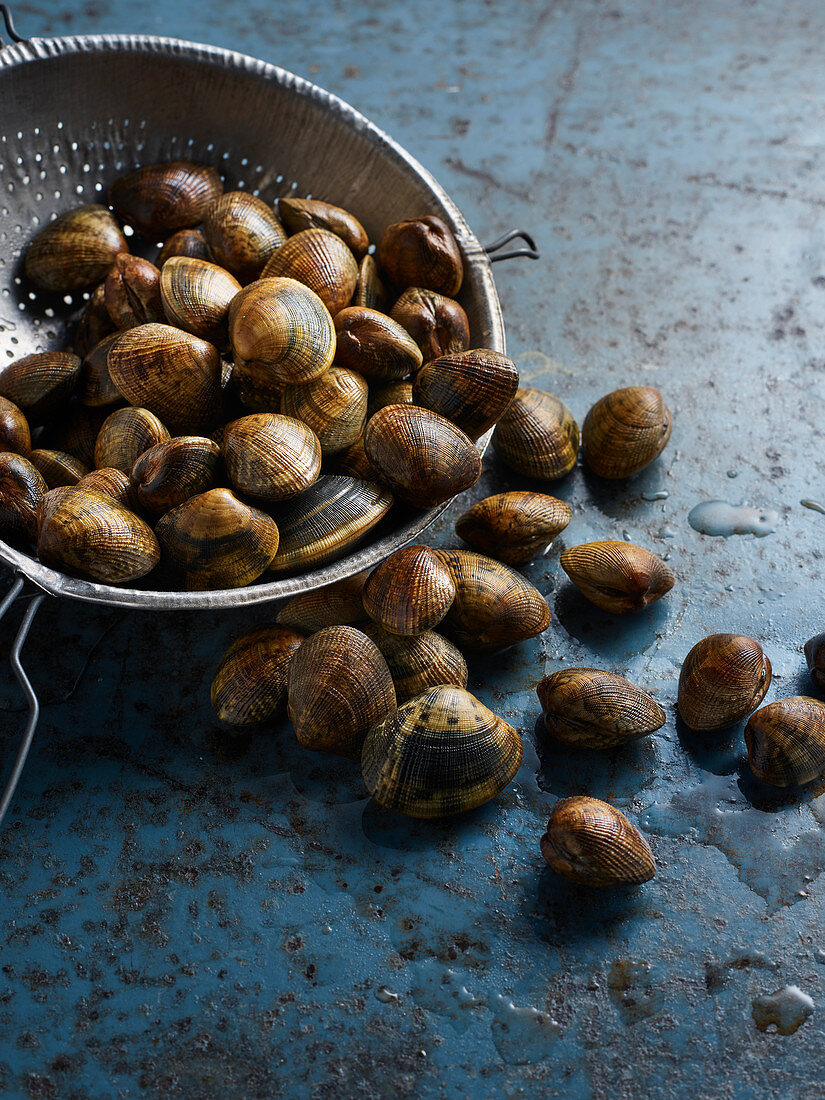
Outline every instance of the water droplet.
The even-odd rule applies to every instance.
[[[811,1014],[815,1007],[812,998],[794,985],[787,985],[771,994],[755,998],[752,1003],[752,1015],[757,1029],[763,1032],[774,1026],[781,1035],[792,1035]]]
[[[375,994],[376,999],[385,1004],[396,1003],[399,1001],[399,995],[383,985],[381,985],[376,989]]]
[[[771,509],[759,509],[744,505],[737,506],[721,500],[713,500],[704,502],[694,507],[688,515],[688,522],[694,530],[707,535],[729,537],[735,534],[753,534],[758,537],[763,537],[775,531],[779,518],[778,513]]]
[[[738,475],[738,471],[731,469],[727,470],[727,477],[734,480]]]
[[[825,515],[825,506],[818,502],[808,499],[803,499],[799,501],[801,505],[809,509]]]
[[[517,1007],[511,999],[500,994],[493,999],[490,1006],[495,1016],[491,1026],[491,1034],[498,1053],[507,1064],[520,1065],[547,1060],[551,1055],[552,1044],[560,1033],[560,1026],[550,1015],[532,1006]]]
[[[332,933],[332,929],[330,925],[326,925],[322,928],[322,932],[324,935],[328,935]]]
[[[642,499],[649,502],[654,502],[668,499],[670,495],[669,491],[663,490],[644,492],[641,495]]]
[[[816,953],[815,957],[818,964],[825,965],[825,950],[819,948]]]

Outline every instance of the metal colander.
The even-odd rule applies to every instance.
[[[145,36],[89,36],[23,40],[16,34],[7,9],[0,5],[10,43],[0,42],[0,366],[32,352],[62,348],[68,319],[82,307],[85,294],[58,298],[38,292],[24,279],[22,258],[28,240],[53,217],[81,203],[104,201],[111,183],[120,173],[146,163],[183,158],[214,164],[224,176],[226,189],[247,189],[270,203],[282,195],[317,196],[353,211],[375,241],[387,224],[415,214],[436,214],[452,228],[465,258],[465,281],[459,298],[469,318],[472,346],[505,350],[504,329],[489,261],[516,255],[536,255],[529,236],[513,231],[490,247],[490,252],[519,235],[530,247],[488,256],[449,197],[426,170],[401,147],[345,102],[287,71],[235,52],[177,40]],[[115,587],[76,579],[51,569],[0,541],[0,558],[18,577],[0,609],[0,619],[20,594],[26,578],[39,590],[22,621],[12,652],[12,665],[30,701],[29,722],[11,779],[0,802],[1,820],[25,759],[37,720],[37,699],[19,662],[20,648],[44,594],[144,609],[226,609],[273,600],[325,585],[371,566],[419,535],[447,505],[423,513],[405,514],[372,541],[334,563],[297,576],[226,591],[174,592]],[[490,433],[477,444],[483,452]]]

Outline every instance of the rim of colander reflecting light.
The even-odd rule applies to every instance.
[[[263,80],[272,80],[332,112],[424,184],[442,206],[453,229],[458,231],[465,263],[481,280],[481,293],[490,328],[489,346],[504,353],[505,341],[502,317],[489,260],[455,203],[429,172],[398,143],[345,101],[287,70],[231,50],[171,38],[125,35],[95,35],[34,39],[0,48],[0,69],[75,53],[102,51],[161,53],[235,69]],[[303,574],[241,588],[201,592],[142,590],[100,584],[73,578],[49,568],[0,540],[0,560],[48,593],[89,602],[152,610],[230,609],[272,601],[326,585],[369,568],[420,535],[452,503],[448,501],[404,524],[400,529],[332,563]],[[475,444],[483,455],[492,433],[488,432]]]

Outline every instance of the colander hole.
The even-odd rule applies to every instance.
[[[53,145],[52,148],[52,152],[56,154],[60,153],[61,149],[59,145]]]
[[[45,316],[52,318],[55,316],[54,309],[51,307],[47,307],[44,311]]]
[[[243,157],[241,161],[241,166],[246,167],[249,163],[249,161],[247,157]]]
[[[24,185],[28,185],[31,181],[31,177],[28,175],[24,175],[22,178],[22,182]]]
[[[95,191],[99,192],[103,190],[103,185],[102,183],[98,181],[95,185]]]
[[[240,179],[237,183],[237,188],[240,189],[244,189],[245,187],[245,181]]]
[[[2,287],[2,297],[8,298],[10,296],[10,292],[8,288],[4,287],[3,289]]]
[[[18,286],[21,285],[22,280],[20,276],[15,276],[13,280],[14,284]]]
[[[18,156],[16,159],[16,163],[19,165],[23,165],[23,160],[22,156]]]
[[[26,307],[24,302],[17,302],[17,307],[20,312],[24,311]]]
[[[28,297],[30,301],[36,301],[37,297],[35,293],[32,291],[28,292]]]
[[[68,294],[63,297],[64,304],[72,306],[73,302],[73,297]]]
[[[60,189],[56,189],[54,192],[54,198],[59,199],[61,198],[61,193]],[[55,214],[55,218],[56,216],[56,212],[52,212]]]
[[[108,126],[113,126],[115,121],[114,118],[109,117],[108,122]]]
[[[17,135],[18,140],[22,140],[23,138],[23,132],[18,130]]]
[[[89,173],[91,170],[91,164],[87,162],[83,162],[85,163],[82,166],[82,171],[85,173]]]
[[[75,188],[75,192],[78,194],[82,194],[84,190],[84,186],[82,184],[78,184]]]
[[[276,176],[276,182],[280,184],[281,183],[282,183],[284,179],[283,175],[280,174]]]
[[[38,136],[40,135],[41,131],[39,126],[38,126],[34,128],[33,133]]]
[[[214,151],[215,147],[214,143],[210,142],[207,146],[206,148],[208,152],[210,152]]]
[[[10,338],[10,342],[15,345],[19,345],[19,340],[16,336],[11,336]]]
[[[6,355],[8,358],[13,359],[14,357],[14,352],[10,349],[6,349]]]
[[[40,163],[42,162],[43,158],[42,154],[40,153],[36,153],[34,157],[35,162],[39,164]]]
[[[67,172],[67,165],[63,164],[61,164],[58,169],[60,174],[65,175]]]
[[[133,236],[134,232],[133,228],[128,225],[124,225],[123,230],[124,236],[129,237]]]
[[[70,146],[73,151],[78,151],[79,146],[77,141],[73,141]],[[95,128],[95,123],[92,123],[92,128]],[[60,151],[56,146],[55,151]]]
[[[64,125],[63,121],[58,121],[57,124],[57,129],[61,131],[64,127]]]

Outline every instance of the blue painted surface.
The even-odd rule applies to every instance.
[[[0,846],[0,1088],[9,1097],[417,1096],[732,1097],[821,1094],[825,1022],[824,801],[819,789],[774,798],[748,779],[740,727],[727,738],[695,739],[674,719],[677,671],[691,644],[713,630],[744,631],[763,641],[776,670],[769,698],[810,691],[800,645],[821,628],[823,517],[798,502],[825,499],[821,438],[825,287],[822,5],[809,0],[786,3],[523,2],[517,6],[425,0],[411,6],[183,1],[173,7],[55,0],[16,8],[22,33],[158,32],[239,48],[306,76],[358,106],[435,172],[482,238],[520,224],[536,233],[544,259],[496,271],[510,342],[527,382],[557,391],[579,419],[602,392],[638,381],[659,386],[674,413],[673,439],[661,460],[627,485],[605,485],[579,469],[556,488],[575,516],[549,555],[526,571],[549,599],[555,618],[543,638],[471,664],[471,688],[525,735],[525,765],[502,798],[455,823],[430,825],[394,819],[367,801],[355,766],[303,752],[287,728],[235,741],[213,721],[206,692],[227,642],[267,613],[143,616],[49,602],[34,626],[27,661],[46,703],[38,742]],[[535,683],[563,663],[597,665],[626,675],[658,697],[670,719],[649,741],[609,755],[551,747],[541,736]],[[582,790],[620,805],[648,834],[660,866],[656,879],[638,890],[595,895],[557,880],[543,865],[537,842],[556,798]],[[661,603],[628,622],[597,612],[572,591],[557,563],[561,547],[599,537],[630,538],[666,556],[680,583]],[[713,498],[779,511],[777,530],[764,538],[703,536],[686,522],[691,508]],[[789,1037],[756,1030],[751,1002],[790,983],[814,999],[814,1013]],[[0,693],[4,728],[22,721],[16,689],[4,672]],[[490,458],[483,481],[464,501],[516,483]],[[433,534],[448,543],[457,505]]]

